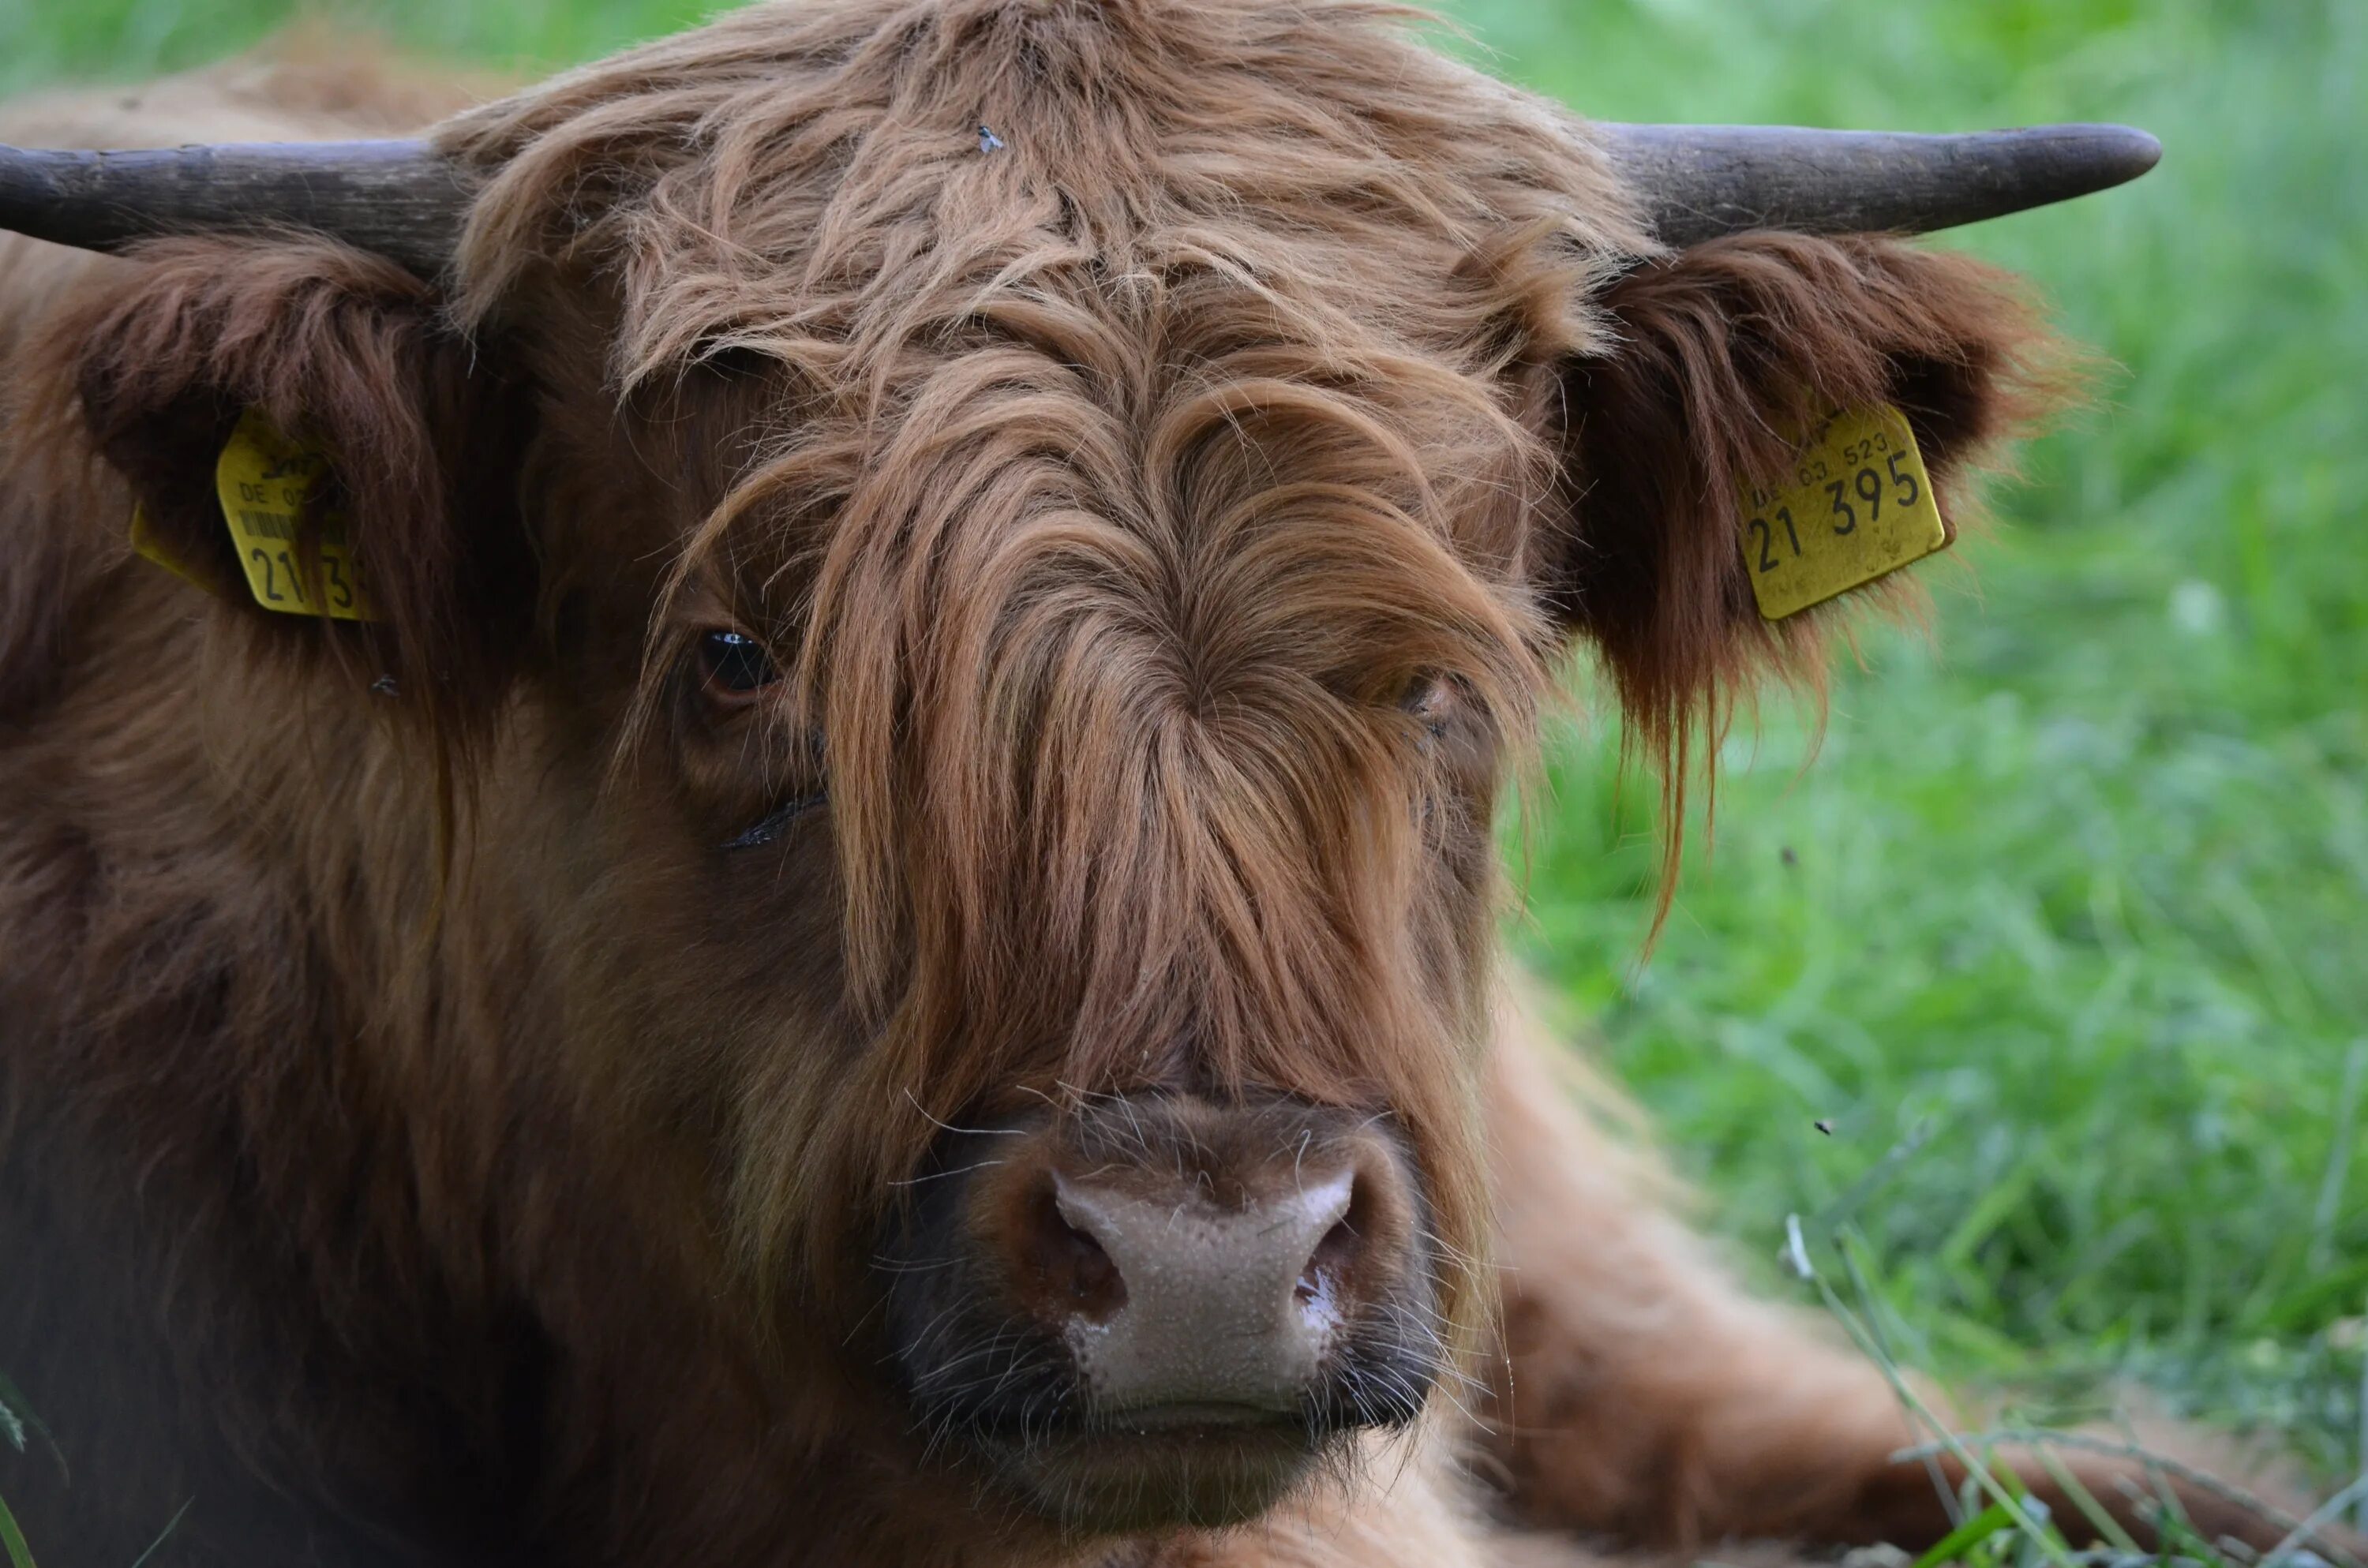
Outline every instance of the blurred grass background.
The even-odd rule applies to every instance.
[[[1989,538],[1924,570],[1941,599],[1932,640],[1871,628],[1812,757],[1813,714],[1777,699],[1726,744],[1713,853],[1698,835],[1666,937],[1640,964],[1655,888],[1649,789],[1618,781],[1616,734],[1602,725],[1563,737],[1514,850],[1531,903],[1514,937],[1653,1108],[1746,1257],[1771,1261],[1787,1211],[1816,1211],[1912,1130],[1931,1133],[1858,1215],[1885,1313],[1917,1358],[1962,1377],[2033,1379],[2075,1411],[2106,1372],[2139,1375],[2186,1411],[2285,1433],[2328,1472],[2357,1465],[2362,1309],[2368,1309],[2368,1152],[2354,1153],[2368,1072],[2368,5],[2330,0],[1467,0],[1450,10],[1493,68],[1601,117],[1962,129],[2056,119],[2127,119],[2163,136],[2163,168],[2130,189],[1948,237],[2038,279],[2069,331],[2117,360],[2099,405],[2032,451]],[[295,14],[283,0],[0,0],[0,88],[75,78],[131,79],[245,48]],[[393,0],[344,10],[410,48],[533,72],[694,23],[711,7],[684,0]]]

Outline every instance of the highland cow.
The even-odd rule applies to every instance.
[[[46,1562],[126,1562],[176,1517],[163,1561],[212,1564],[1451,1564],[1736,1537],[1929,1540],[1949,1518],[1878,1373],[1733,1285],[1676,1220],[1608,1092],[1571,1082],[1502,1002],[1492,814],[1571,645],[1589,649],[1669,780],[1758,677],[1815,678],[1822,611],[1771,623],[1755,610],[1736,509],[1822,408],[1899,406],[1954,517],[1971,469],[2052,396],[2050,344],[2009,278],[1892,236],[2110,185],[2152,159],[2144,138],[2099,129],[1954,142],[1589,125],[1434,53],[1406,16],[1350,0],[814,0],[755,8],[475,108],[333,59],[251,62],[144,91],[28,102],[0,125],[14,142],[165,153],[0,153],[5,388],[0,439],[0,1357],[50,1430],[0,1480]],[[255,419],[327,464],[276,563],[233,543],[216,465]]]

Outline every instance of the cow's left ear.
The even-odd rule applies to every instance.
[[[91,441],[132,486],[150,548],[301,661],[332,662],[367,685],[386,675],[402,696],[447,716],[489,710],[535,620],[536,566],[517,512],[514,483],[529,400],[446,321],[436,289],[395,264],[326,242],[194,238],[154,243],[138,254],[140,265],[66,314],[51,338],[51,361],[70,373]],[[294,531],[292,560],[308,562],[325,514],[343,515],[343,551],[367,600],[369,621],[335,621],[261,605],[256,594],[289,587],[283,575],[254,588],[217,488],[217,465],[250,413],[328,464]]]
[[[1965,472],[2063,398],[2066,361],[2010,277],[1969,259],[1878,238],[1829,239],[1759,231],[1702,244],[1626,273],[1600,301],[1611,333],[1602,354],[1571,362],[1563,373],[1566,525],[1543,564],[1547,597],[1569,626],[1597,647],[1632,725],[1665,756],[1732,695],[1768,672],[1812,676],[1820,666],[1817,626],[1830,608],[1769,622],[1759,613],[1741,543],[1746,486],[1777,483],[1794,454],[1792,440],[1827,412],[1887,403],[1904,412],[1928,465],[1944,517],[1966,510]]]

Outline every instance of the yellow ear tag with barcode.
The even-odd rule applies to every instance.
[[[1881,404],[1829,415],[1800,444],[1786,483],[1768,491],[1748,487],[1743,496],[1745,563],[1761,615],[1770,621],[1784,619],[1895,572],[1949,546],[1954,536],[1937,508],[1930,480],[1907,420],[1896,407]]]
[[[311,500],[328,472],[328,459],[314,448],[286,438],[258,409],[245,412],[221,454],[216,472],[218,498],[255,602],[268,610],[360,621],[377,619],[348,552],[347,518],[339,511],[313,512]],[[318,581],[310,580],[297,545],[300,519],[313,521],[319,563]]]

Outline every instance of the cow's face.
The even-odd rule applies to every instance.
[[[1337,157],[1263,191],[1188,172],[1216,151],[1161,131],[1170,156],[1144,169],[1052,169],[1008,116],[996,152],[931,117],[869,131],[862,167],[799,179],[792,197],[725,186],[676,198],[798,239],[760,266],[720,262],[689,230],[616,295],[568,267],[520,279],[488,326],[532,324],[523,373],[552,399],[529,460],[529,528],[583,529],[627,580],[593,609],[554,692],[612,694],[563,727],[586,738],[572,774],[626,759],[584,811],[566,885],[587,1022],[663,1073],[725,1142],[739,1263],[794,1312],[817,1290],[873,1344],[923,1442],[973,1453],[1030,1505],[1081,1526],[1235,1520],[1258,1510],[1350,1429],[1414,1420],[1474,1308],[1467,1264],[1484,1246],[1472,1100],[1494,912],[1491,807],[1527,732],[1555,638],[1527,561],[1557,474],[1544,417],[1559,358],[1592,336],[1585,260],[1554,242],[1469,258],[1489,219],[1424,222],[1419,206],[1474,199],[1427,173],[1381,212],[1358,213],[1367,162]],[[767,91],[768,146],[793,138],[795,94]],[[808,89],[844,104],[844,77]]]
[[[347,658],[276,666],[357,701],[384,666],[467,772],[455,919],[518,957],[501,1070],[651,1162],[646,1187],[698,1204],[699,1289],[776,1365],[843,1366],[927,1451],[993,1478],[1015,1506],[1089,1530],[1252,1516],[1356,1429],[1412,1422],[1485,1310],[1486,1213],[1474,1099],[1494,912],[1490,814],[1565,635],[1591,637],[1647,734],[1676,746],[1734,676],[1805,648],[1750,615],[1730,497],[1783,456],[1776,431],[1819,402],[1905,401],[1940,472],[1996,423],[2019,315],[1975,269],[1885,245],[1748,239],[1653,265],[1600,162],[1535,108],[1344,8],[973,6],[755,11],[471,117],[444,140],[488,176],[451,297],[324,248],[182,246],[88,328],[83,393],[100,440],[187,553],[221,550],[199,477],[227,410],[261,403],[335,451],[385,625],[260,628],[281,642],[337,638]]]

